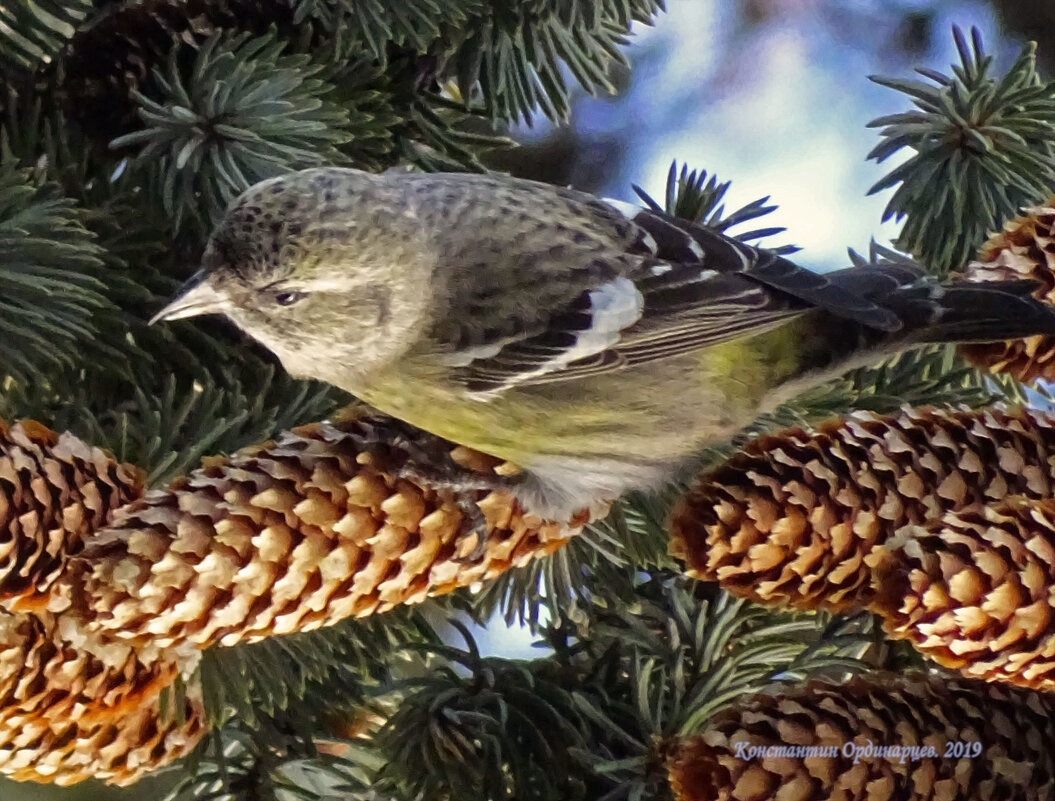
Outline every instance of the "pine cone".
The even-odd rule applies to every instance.
[[[556,549],[580,529],[585,517],[570,528],[525,515],[508,493],[477,491],[472,496],[488,521],[485,541],[462,533],[463,511],[450,497],[392,475],[407,454],[393,451],[383,469],[363,447],[363,422],[309,425],[224,460],[216,459],[165,491],[153,492],[123,509],[112,527],[99,533],[78,559],[79,581],[83,583],[89,628],[154,651],[187,642],[199,647],[258,640],[270,635],[318,628],[351,616],[363,616],[481,582]],[[473,472],[501,472],[509,466],[439,440]]]
[[[65,53],[61,94],[64,111],[79,122],[85,132],[104,148],[116,137],[138,127],[133,91],[150,93],[152,70],[165,65],[171,49],[181,44],[196,44],[219,30],[247,31],[260,36],[274,23],[283,37],[293,32],[293,6],[285,0],[140,0],[113,5],[72,38]]]
[[[130,649],[111,646],[102,650],[103,660],[91,653],[75,621],[47,614],[31,615],[0,613],[0,768],[0,773],[13,779],[69,785],[92,777],[123,786],[191,751],[206,730],[199,687],[189,687],[178,708],[161,712],[159,695],[176,680],[177,666],[170,662],[141,663]]]
[[[0,531],[6,533],[0,541],[0,605],[9,610],[28,611],[46,606],[48,590],[64,570],[69,555],[79,550],[84,539],[109,522],[115,509],[143,494],[143,478],[140,471],[130,465],[118,463],[111,454],[87,445],[67,432],[60,436],[34,421],[24,421],[9,428],[0,421]]]
[[[701,735],[682,742],[668,764],[673,796],[679,801],[807,801],[863,799],[870,801],[1021,801],[1055,798],[1055,750],[1055,700],[1038,693],[979,682],[918,674],[910,677],[857,677],[842,686],[816,681],[773,695],[758,695],[719,714]],[[882,748],[916,746],[915,753],[863,751],[869,746]],[[816,751],[759,752],[773,745],[778,748],[817,747]]]
[[[877,569],[878,594],[871,608],[884,616],[884,628],[889,637],[910,640],[917,649],[940,664],[961,670],[965,675],[1050,691],[1055,689],[1055,500],[1030,501],[1020,497],[992,506],[975,506],[948,514],[922,531],[890,543]]]
[[[1051,497],[1055,480],[1055,416],[1039,412],[990,410],[952,412],[924,408],[882,418],[865,412],[820,426],[814,434],[796,428],[756,439],[743,451],[700,479],[673,512],[671,552],[686,561],[689,575],[718,583],[735,595],[769,603],[782,603],[796,608],[846,610],[865,605],[873,593],[872,571],[876,549],[901,527],[938,518],[946,511],[1019,494],[1032,498]]]
[[[970,263],[964,271],[964,277],[972,281],[986,281],[1016,279],[1029,279],[1039,282],[1033,296],[1055,305],[1055,196],[1046,205],[1027,209],[1025,214],[1008,222],[1003,231],[993,235],[979,251],[979,260]],[[1022,339],[999,343],[960,346],[961,353],[975,365],[995,373],[1006,373],[1021,381],[1030,381],[1040,378],[1051,380],[1055,377],[1055,337],[1038,335]]]

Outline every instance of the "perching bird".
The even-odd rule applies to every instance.
[[[499,175],[375,173],[321,167],[259,182],[234,201],[209,241],[200,271],[153,321],[220,312],[276,354],[291,375],[318,378],[343,388],[385,413],[440,436],[514,462],[525,470],[513,490],[528,510],[553,520],[631,489],[652,489],[708,444],[725,440],[765,410],[831,375],[896,351],[928,343],[996,341],[1055,331],[1055,311],[1029,296],[1032,282],[936,283],[902,262],[888,261],[821,275],[799,267],[784,258],[666,215],[570,190]]]

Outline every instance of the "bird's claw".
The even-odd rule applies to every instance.
[[[514,480],[509,477],[474,472],[457,463],[451,456],[451,446],[449,442],[396,419],[387,418],[360,419],[356,445],[369,456],[377,469],[398,479],[403,479],[436,492],[456,505],[462,514],[457,541],[474,534],[477,541],[471,553],[456,561],[467,563],[479,561],[486,551],[488,526],[486,518],[473,496],[477,493],[508,489]]]
[[[476,535],[476,543],[471,553],[456,560],[460,562],[471,563],[481,559],[486,549],[488,525],[485,515],[473,496],[480,491],[492,491],[505,488],[506,483],[498,475],[493,478],[469,472],[452,461],[452,469],[408,462],[391,472],[398,477],[435,491],[455,505],[461,514],[461,521],[456,539],[460,542],[464,537]]]

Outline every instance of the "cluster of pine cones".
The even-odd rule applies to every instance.
[[[17,779],[68,784],[93,777],[124,785],[192,750],[207,729],[200,691],[191,677],[203,649],[328,625],[351,616],[362,616],[484,581],[560,546],[582,527],[557,525],[524,514],[508,493],[482,491],[459,497],[399,477],[410,460],[402,430],[389,419],[359,417],[337,423],[308,425],[228,458],[207,459],[201,468],[163,490],[145,492],[141,472],[68,434],[59,435],[31,421],[0,428],[0,629],[0,773]],[[512,468],[492,458],[440,441],[455,471],[508,473]],[[482,532],[474,530],[465,503],[475,502],[487,523]],[[180,691],[165,694],[180,677]]]
[[[840,612],[868,609],[880,615],[887,636],[908,641],[931,660],[972,677],[1046,691],[1055,690],[1055,622],[1051,601],[1055,594],[1055,413],[1043,411],[988,408],[979,410],[908,409],[889,417],[860,412],[811,430],[793,429],[757,438],[733,458],[698,479],[672,515],[672,549],[693,577],[717,582],[732,593],[763,603]],[[1015,277],[1036,279],[1038,296],[1055,303],[1055,198],[1052,207],[1034,208],[993,237],[967,272],[971,281]],[[1055,378],[1055,340],[1038,336],[1030,340],[966,349],[974,362],[1021,379]]]
[[[762,438],[701,479],[681,501],[672,518],[672,551],[685,560],[688,575],[718,583],[734,595],[794,608],[876,612],[889,638],[905,639],[934,662],[961,671],[964,678],[870,676],[839,687],[817,682],[744,701],[711,722],[701,735],[681,744],[671,764],[671,781],[680,801],[794,799],[1026,799],[1055,797],[1055,753],[1045,745],[1055,729],[1055,414],[1021,410],[952,411],[929,409],[885,417],[860,413],[809,432],[797,429]],[[909,754],[887,752],[890,746],[917,748]]]
[[[934,663],[961,672],[963,679],[930,674],[859,677],[843,685],[814,682],[741,701],[712,720],[702,734],[677,744],[669,763],[671,787],[678,801],[812,801],[816,799],[1055,799],[1055,653],[1055,414],[1038,410],[907,410],[886,418],[863,412],[808,432],[797,428],[754,440],[747,448],[698,480],[673,513],[671,551],[685,560],[687,573],[757,602],[845,613],[864,609],[877,613],[888,638],[906,640]],[[1032,209],[990,239],[964,277],[977,281],[1026,278],[1038,281],[1036,296],[1055,304],[1055,197],[1049,205]],[[961,354],[980,367],[1024,381],[1055,379],[1055,339],[1038,335],[1025,340],[961,348]]]

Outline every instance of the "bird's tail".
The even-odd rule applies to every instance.
[[[995,342],[1040,334],[1055,335],[1055,307],[1032,296],[1039,284],[1028,280],[973,282],[951,279],[941,283],[926,278],[905,263],[884,261],[857,266],[828,275],[829,280],[846,289],[867,298],[879,306],[892,312],[902,324],[897,331],[876,332],[877,344],[888,339],[892,346],[937,343],[968,343]]]
[[[837,368],[868,360],[867,354],[879,355],[927,344],[946,343],[964,344],[997,342],[1037,335],[1055,335],[1055,308],[1032,296],[1038,284],[1027,280],[969,282],[952,278],[942,282],[925,276],[909,262],[898,259],[878,259],[865,263],[861,260],[853,267],[825,275],[832,283],[893,313],[901,324],[895,330],[880,330],[830,312],[824,312],[810,322],[799,353],[801,361],[794,372],[798,375]]]

